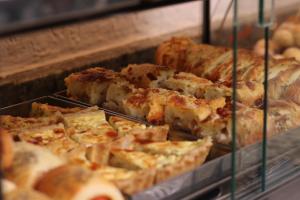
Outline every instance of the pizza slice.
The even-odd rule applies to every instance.
[[[152,186],[154,181],[154,179],[155,171],[150,169],[144,170],[129,170],[124,168],[120,168],[108,166],[104,166],[99,168],[95,170],[95,173],[99,175],[103,178],[113,183],[124,193],[130,195],[137,193],[146,189]]]
[[[70,133],[70,137],[79,143],[88,145],[93,144],[103,143],[107,143],[112,141],[118,137],[118,133],[112,128],[106,120],[105,112],[102,110],[97,110],[93,109],[87,109],[80,112],[68,114],[64,115],[66,125],[69,129]]]
[[[17,117],[9,115],[1,115],[0,118],[0,126],[5,129],[9,130],[12,133],[18,134],[19,130],[31,128],[36,128],[44,126],[49,126],[58,124],[62,122],[63,122],[63,117],[58,113],[51,117],[45,117],[35,118],[31,117],[27,118],[23,117]]]
[[[148,127],[144,124],[139,123],[119,117],[115,116],[111,116],[109,119],[109,123],[117,130],[120,135],[133,135],[137,141],[142,142],[146,142],[165,141],[167,138],[169,130],[169,126],[168,125],[156,126],[148,126]]]
[[[84,108],[77,107],[71,108],[65,108],[57,106],[49,105],[50,104],[45,104],[41,103],[33,102],[31,106],[31,111],[30,116],[35,117],[47,117],[55,115],[58,112],[64,115],[65,114],[71,113],[75,113],[80,111],[84,109]]]
[[[138,151],[115,150],[114,150],[112,150],[110,159],[109,163],[111,166],[123,168],[130,170],[149,169],[153,169],[156,167],[157,163],[156,157],[152,155],[144,152]]]

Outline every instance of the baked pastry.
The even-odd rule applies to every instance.
[[[129,82],[133,83],[136,87],[151,88],[163,88],[180,92],[181,94],[194,96],[197,98],[213,99],[221,97],[224,97],[228,99],[231,99],[232,92],[231,87],[228,87],[227,83],[214,83],[206,78],[202,78],[191,73],[185,72],[175,72],[174,69],[169,68],[151,64],[141,64],[139,65],[128,65],[126,68],[122,69],[121,74],[126,77]],[[248,105],[255,105],[256,103],[261,101],[263,94],[263,86],[261,83],[252,81],[239,81],[237,84],[237,100],[242,103]],[[141,79],[143,81],[136,81]]]
[[[84,168],[76,166],[69,165],[65,165],[50,171],[43,175],[35,185],[35,188],[39,191],[46,194],[50,197],[55,200],[82,200],[101,199],[120,200],[124,199],[119,190],[112,184],[106,181],[90,171]]]
[[[148,142],[165,141],[167,138],[169,130],[169,126],[168,125],[156,126],[148,126],[148,127],[144,124],[139,123],[124,119],[124,118],[119,117],[115,116],[111,116],[109,119],[109,123],[115,128],[120,135],[133,135],[137,141],[142,142]]]
[[[41,193],[31,189],[23,188],[18,188],[14,190],[5,194],[4,196],[5,200],[50,200],[50,198],[44,194]]]
[[[31,105],[31,109],[30,116],[35,117],[47,117],[55,115],[58,112],[62,114],[75,113],[80,111],[84,109],[79,107],[69,108],[63,108],[58,106],[48,105],[50,104],[46,104],[34,102]]]
[[[137,193],[150,187],[153,185],[154,181],[155,170],[148,169],[146,170],[129,170],[127,169],[108,166],[103,167],[99,168],[94,172],[103,178],[114,183],[123,193],[131,195]]]
[[[90,108],[80,112],[68,114],[64,115],[65,123],[68,128],[73,130],[73,133],[70,133],[70,137],[79,143],[88,145],[98,143],[105,143],[110,142],[114,139],[118,137],[118,133],[112,128],[106,120],[105,114],[103,110],[99,110],[94,108]]]
[[[131,170],[152,169],[156,169],[155,182],[157,183],[169,178],[180,174],[189,170],[193,169],[198,166],[204,162],[210,150],[212,143],[210,138],[205,138],[205,139],[192,142],[184,142],[176,141],[172,142],[168,141],[164,142],[156,142],[147,144],[140,147],[139,151],[112,151],[112,156],[109,163],[113,166],[125,168]]]
[[[108,87],[110,84],[118,79],[120,81],[122,80],[119,75],[119,74],[110,70],[98,67],[94,68],[91,68],[81,72],[73,73],[66,78],[65,79],[65,83],[67,87],[67,94],[72,96],[72,98],[84,100],[89,103],[95,105],[101,105],[105,100]]]
[[[232,66],[233,59],[231,50],[226,48],[220,47],[214,47],[209,45],[201,44],[197,45],[190,40],[186,38],[172,38],[172,39],[161,44],[157,50],[156,55],[156,63],[160,65],[168,66],[173,67],[178,71],[191,72],[198,76],[207,78],[213,81],[227,82],[231,82]],[[257,79],[257,74],[262,73],[263,67],[263,58],[262,58],[247,50],[239,49],[238,52],[239,58],[237,64],[238,81],[262,81]],[[181,62],[170,64],[169,61],[178,59],[175,57],[180,57]],[[188,41],[189,45],[185,45],[186,41]],[[180,48],[180,53],[173,53],[178,51]]]
[[[47,117],[35,118],[31,117],[27,118],[22,117],[18,117],[7,115],[1,115],[0,118],[0,126],[3,128],[8,130],[15,135],[17,135],[21,132],[18,130],[25,129],[29,129],[38,128],[43,126],[47,126],[56,125],[62,122],[63,122],[63,120],[62,116],[57,113],[57,114],[51,117]]]
[[[24,142],[17,142],[14,146],[14,158],[12,164],[12,166],[4,171],[5,177],[9,180],[13,182],[20,187],[25,187],[29,188],[33,186],[37,179],[43,174],[51,169],[55,168],[65,163],[65,161],[59,158],[53,154],[48,150],[39,146]]]
[[[212,81],[225,82],[231,84],[232,66],[233,59],[231,51],[217,47],[199,44],[196,44],[185,38],[172,38],[172,39],[161,44],[157,50],[156,61],[158,65],[168,65],[169,60],[177,60],[173,57],[179,56],[181,60],[185,60],[181,64],[175,63],[172,65],[177,71],[190,72],[198,76],[207,78]],[[263,58],[253,54],[247,50],[239,49],[238,52],[237,75],[238,81],[242,83],[238,97],[245,97],[241,102],[249,104],[250,103],[259,101],[263,95],[262,92],[264,76],[264,62]],[[293,59],[271,59],[269,67],[269,99],[275,99],[291,100],[298,104],[300,103],[297,90],[298,86],[299,68],[300,63]],[[178,47],[184,53],[178,54],[172,52],[177,51]],[[245,100],[249,95],[250,101],[248,102]],[[187,40],[189,41],[189,45],[185,44]]]

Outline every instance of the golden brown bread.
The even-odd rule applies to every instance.
[[[110,70],[98,67],[94,68],[91,68],[81,72],[77,73],[73,73],[66,78],[65,79],[65,83],[67,87],[67,93],[73,97],[71,98],[79,99],[83,99],[87,102],[95,105],[104,103],[106,96],[106,92],[110,83],[116,79],[120,78],[118,74]]]
[[[5,177],[15,183],[17,186],[29,188],[33,186],[36,181],[41,175],[50,170],[63,164],[65,161],[59,158],[53,154],[48,150],[39,146],[33,145],[29,143],[21,142],[17,142],[14,146],[14,152],[15,150],[12,166],[4,171]]]
[[[118,189],[112,184],[104,180],[98,176],[87,169],[76,166],[69,165],[65,165],[54,169],[43,175],[35,185],[35,188],[39,191],[46,194],[53,199],[62,200],[89,200],[97,197],[100,198],[100,197],[107,198],[113,200],[122,200],[124,199]]]
[[[231,87],[229,87],[224,83],[214,83],[208,79],[199,77],[191,73],[185,72],[175,72],[171,68],[150,64],[142,64],[138,65],[129,65],[121,71],[122,75],[126,77],[129,82],[133,83],[136,87],[151,88],[163,88],[177,91],[185,95],[191,95],[197,98],[213,99],[221,97],[229,98],[230,100],[232,94]],[[242,103],[250,106],[254,105],[262,100],[263,92],[263,86],[261,83],[253,81],[239,81],[237,84],[237,100]],[[140,78],[143,81],[136,81]],[[147,78],[151,76],[151,79]]]
[[[156,53],[156,62],[160,65],[168,65],[168,60],[177,60],[173,57],[180,55],[172,53],[178,49],[185,53],[180,54],[181,58],[185,62],[178,63],[174,63],[170,66],[174,68],[178,71],[191,72],[201,77],[205,77],[213,81],[227,82],[231,83],[232,67],[233,59],[231,50],[225,50],[222,52],[220,47],[216,47],[200,44],[196,44],[187,39],[183,38],[172,38],[172,39],[161,44]],[[291,100],[300,105],[300,103],[297,91],[297,82],[299,75],[300,63],[293,59],[281,59],[277,60],[271,60],[269,68],[269,84],[270,88],[269,97],[271,99],[278,99]],[[240,93],[239,97],[244,97],[241,102],[252,103],[261,99],[262,93],[264,74],[263,68],[264,66],[264,62],[263,58],[256,55],[247,50],[239,49],[238,51],[237,74],[238,81],[241,81],[245,87],[249,83],[254,86],[254,90],[250,88],[242,87]],[[210,54],[206,53],[202,54],[205,50],[208,52],[215,52]],[[185,41],[189,41],[189,45],[185,45]],[[248,102],[246,97],[250,97]]]

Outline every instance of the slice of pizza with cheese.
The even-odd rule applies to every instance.
[[[79,143],[88,145],[92,144],[103,143],[107,143],[112,141],[118,137],[118,133],[109,124],[106,120],[105,112],[102,110],[96,110],[92,109],[87,109],[80,112],[68,114],[64,115],[65,122],[70,132],[70,137]]]
[[[38,127],[54,125],[58,124],[62,122],[63,122],[63,117],[58,113],[51,117],[32,118],[34,117],[19,117],[8,115],[1,115],[0,118],[0,126],[5,129],[10,130],[11,133],[15,133],[17,134],[19,130]]]
[[[131,195],[144,190],[152,186],[154,181],[155,170],[148,169],[146,170],[130,170],[123,168],[114,167],[108,166],[104,166],[95,170],[94,172],[99,175],[103,178],[115,184],[123,193]]]
[[[146,142],[165,141],[167,138],[169,130],[169,126],[168,125],[154,126],[147,126],[144,124],[125,119],[121,117],[115,116],[111,116],[109,119],[109,123],[117,130],[120,135],[133,135],[137,141],[142,142]]]
[[[55,115],[58,112],[62,114],[75,113],[80,111],[84,109],[84,108],[77,107],[71,108],[65,108],[48,104],[39,103],[35,102],[33,102],[31,106],[31,111],[30,116],[35,117],[47,117]]]

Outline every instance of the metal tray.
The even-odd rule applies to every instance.
[[[191,171],[158,184],[146,190],[131,196],[127,199],[138,200],[159,199],[163,200],[184,199],[225,199],[229,198],[229,191],[228,187],[231,179],[231,155],[227,154],[209,161]],[[268,164],[269,168],[267,175],[270,184],[276,185],[279,181],[280,177],[285,177],[299,171],[299,160],[297,157],[300,151],[299,142],[300,144],[300,129],[295,129],[286,134],[271,138],[268,142]],[[236,168],[237,176],[239,183],[238,192],[241,198],[256,194],[254,191],[258,190],[260,174],[261,147],[260,142],[243,148],[236,152],[237,159]],[[46,96],[3,108],[0,109],[0,115],[6,114],[25,117],[29,114],[32,102],[48,103],[49,104],[64,107],[87,107],[89,106],[72,101],[51,96]],[[119,115],[114,112],[106,111],[107,115]],[[125,116],[128,119],[132,119]]]
[[[231,146],[229,145],[219,143],[215,143],[213,147],[209,156],[209,159],[213,159],[222,156],[231,152]],[[52,96],[58,97],[57,98],[72,102],[86,106],[94,106],[86,102],[70,98],[67,94],[65,89],[61,91],[57,92]],[[188,140],[195,140],[198,138],[197,137],[191,134],[187,133],[183,131],[177,130],[172,131],[180,134],[178,134],[178,135]],[[142,122],[143,123],[150,125],[148,122],[129,116],[125,114],[116,112],[106,108],[104,108],[100,106],[100,108],[106,111],[115,113],[115,114],[129,118],[130,118],[133,120],[137,120]]]
[[[132,196],[128,197],[128,199],[174,199],[174,195],[183,194],[182,192],[185,188],[189,188],[186,191],[185,195],[192,193],[196,190],[199,194],[197,196],[205,195],[211,199],[216,196],[220,194],[220,184],[215,184],[209,187],[206,187],[208,183],[212,183],[218,180],[219,175],[222,175],[221,179],[222,178],[229,174],[227,173],[222,173],[217,169],[221,167],[223,172],[225,171],[229,172],[230,165],[222,163],[225,162],[221,160],[217,160],[213,162],[209,162],[190,172],[171,179],[166,181],[144,191]],[[51,105],[70,108],[75,107],[80,107],[85,108],[89,106],[73,101],[58,98],[54,96],[45,96],[20,103],[2,108],[0,108],[0,115],[11,115],[15,116],[28,117],[31,109],[31,105],[33,102],[44,103]],[[105,110],[106,116],[119,116],[131,120],[138,122],[142,122],[139,120],[133,119],[129,117],[122,115],[121,116],[117,113]],[[200,177],[202,179],[199,186],[195,189],[191,190],[190,187],[195,183],[194,179],[198,179]],[[205,186],[203,190],[200,189]]]

